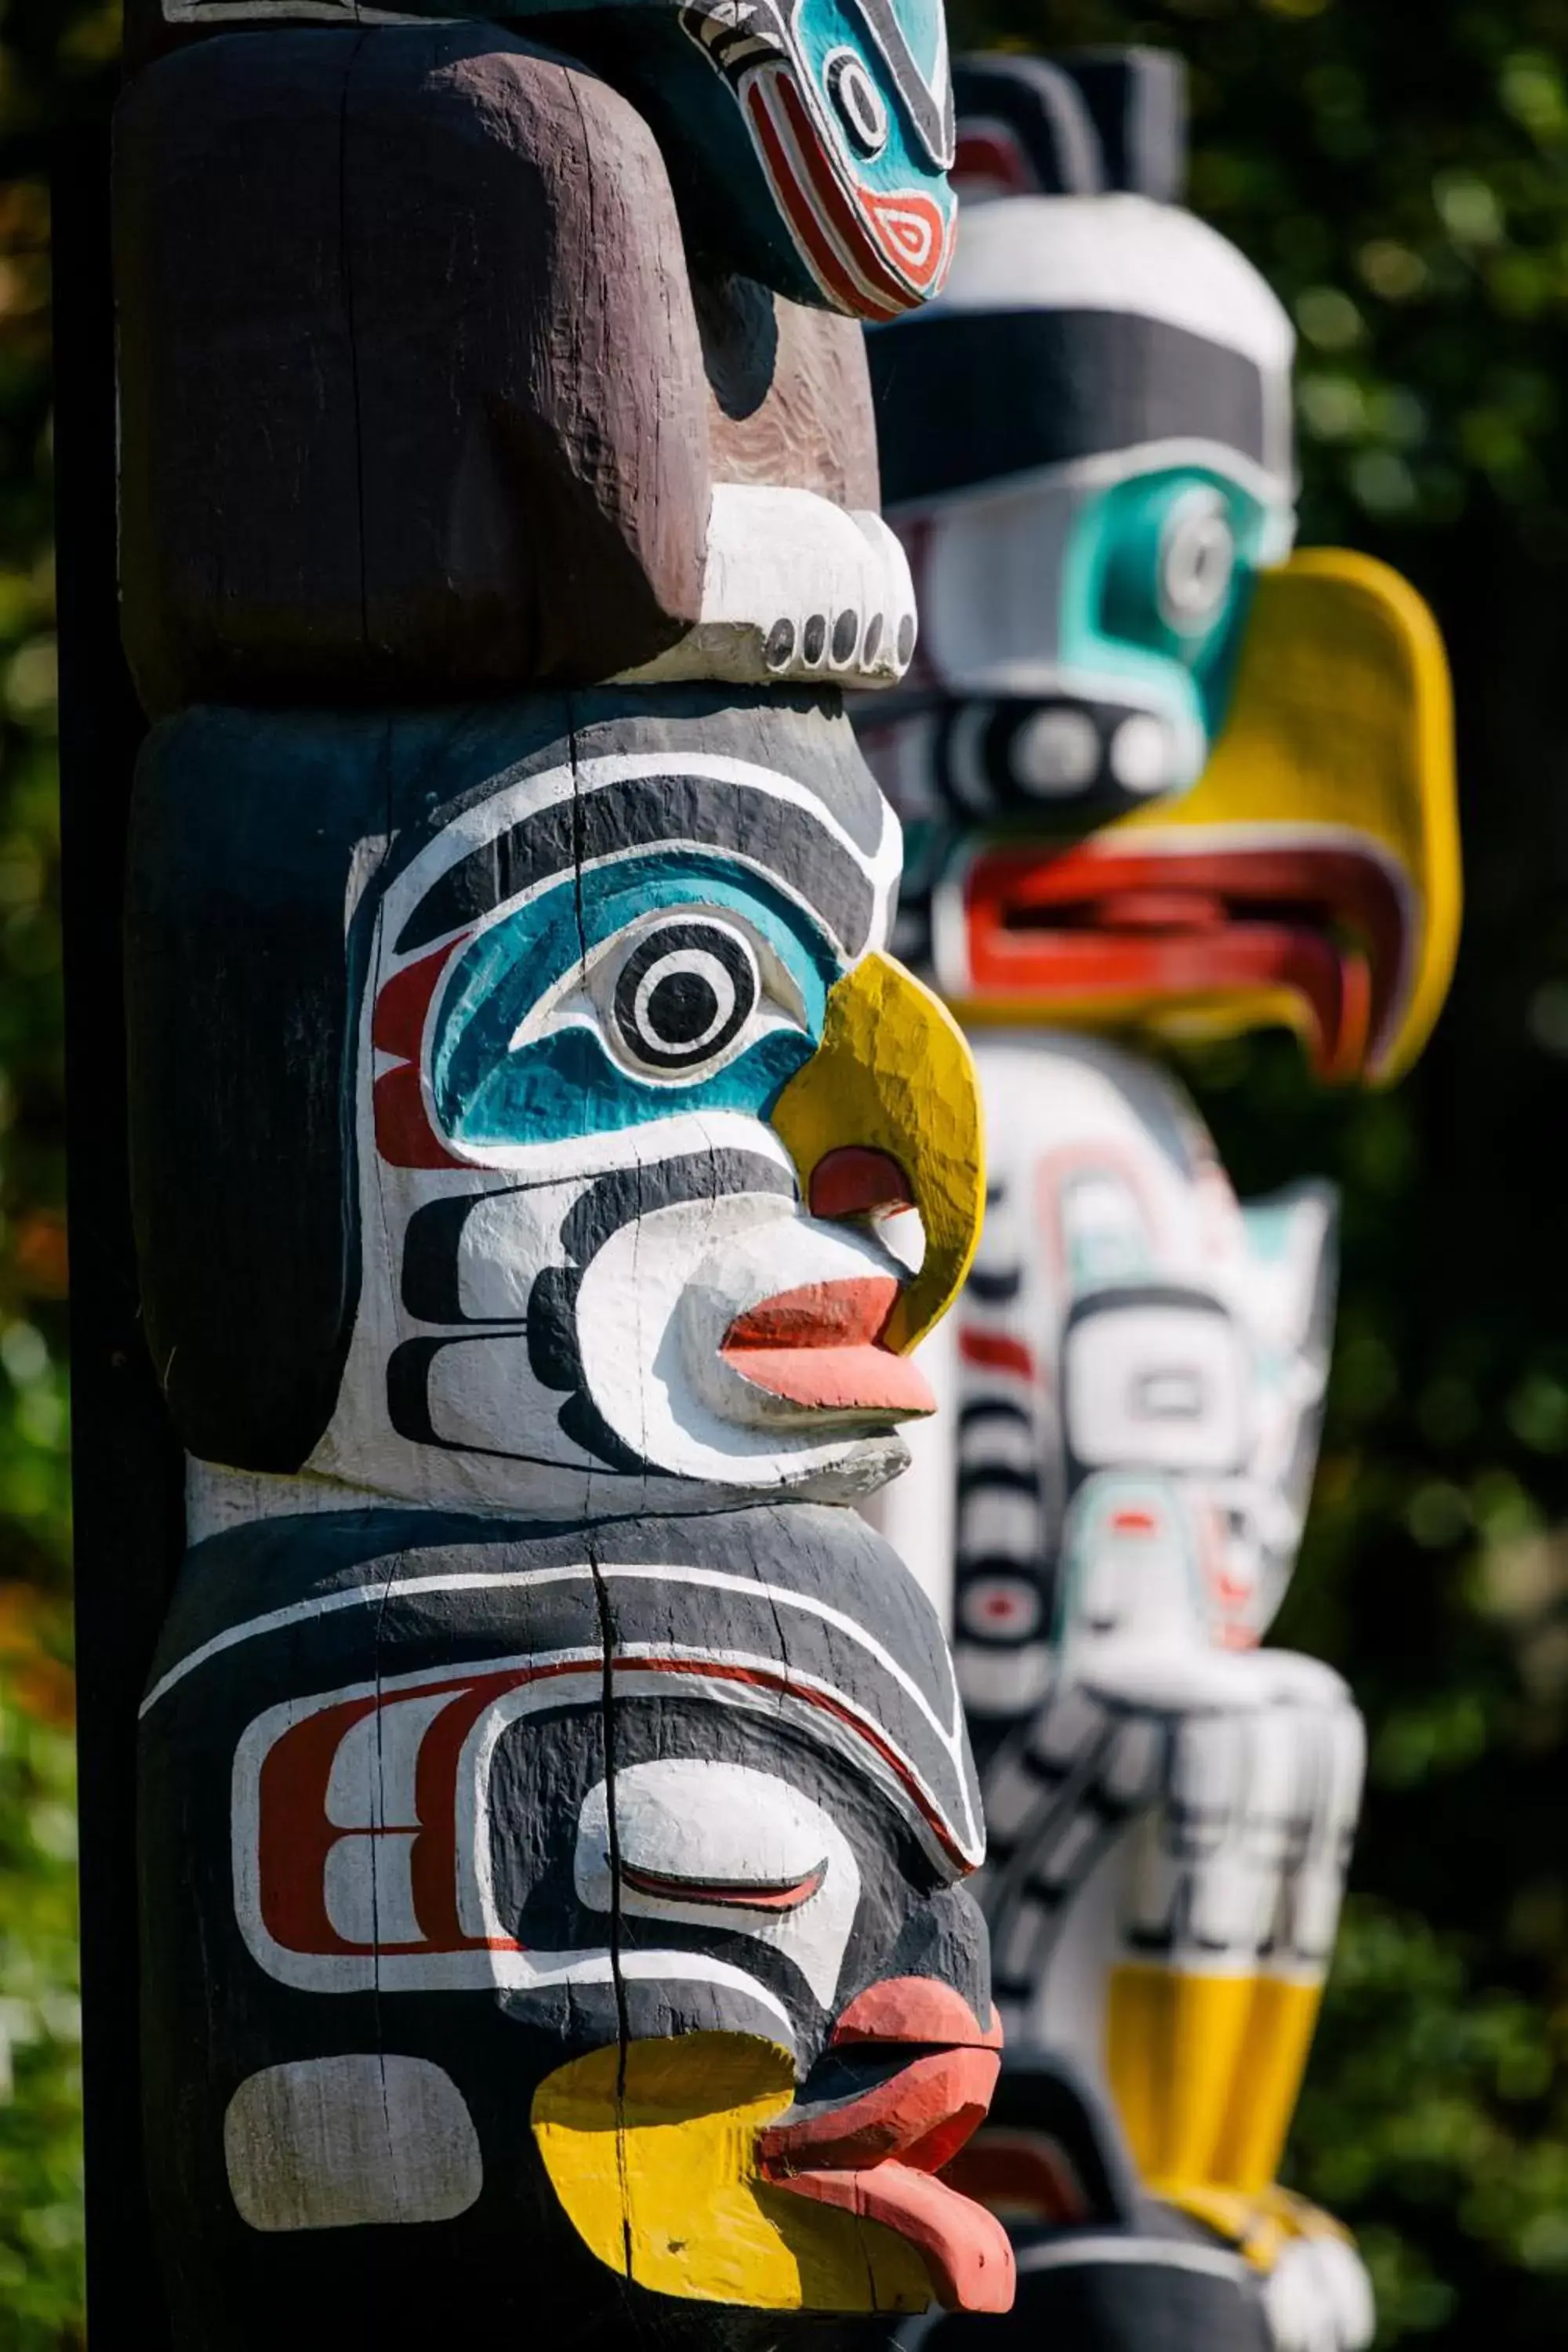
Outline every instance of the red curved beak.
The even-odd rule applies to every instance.
[[[906,2047],[921,2053],[856,2094],[803,2108],[762,2136],[763,2175],[776,2187],[878,2222],[900,2236],[921,2255],[936,2298],[947,2309],[997,2314],[1011,2308],[1016,2281],[1013,2253],[1005,2231],[994,2216],[934,2177],[984,2121],[999,2072],[1000,2027],[983,2028],[953,1988],[934,1979],[903,1978],[871,1986],[839,2017],[832,2049],[866,2056]]]
[[[1318,1076],[1346,1082],[1380,1070],[1397,1034],[1410,986],[1412,912],[1392,865],[1349,845],[1228,847],[1176,834],[1096,839],[1069,851],[1044,855],[1034,845],[996,844],[980,851],[964,879],[970,998],[983,1009],[987,1000],[1029,1000],[1042,1017],[1070,1017],[1076,1004],[1131,1014],[1262,991],[1276,992],[1295,1001]]]

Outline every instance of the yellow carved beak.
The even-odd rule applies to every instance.
[[[770,1116],[796,1164],[805,1199],[816,1213],[835,1213],[821,1195],[836,1155],[879,1154],[897,1163],[925,1231],[925,1253],[921,1270],[900,1293],[881,1343],[900,1355],[910,1351],[950,1307],[963,1286],[979,1239],[985,1192],[984,1138],[979,1092],[969,1046],[956,1022],[936,996],[896,961],[873,950],[834,987],[828,998],[823,1038],[816,1053],[783,1090]]]
[[[1359,553],[1314,549],[1258,577],[1227,723],[1198,784],[1183,801],[1138,812],[1064,855],[1000,842],[972,862],[966,882],[967,985],[956,991],[967,1019],[1130,1029],[1174,1040],[1230,1035],[1280,1024],[1300,1034],[1321,1076],[1385,1085],[1411,1066],[1430,1034],[1451,979],[1460,919],[1461,885],[1449,678],[1440,635],[1426,604],[1395,572]]]
[[[1400,921],[1397,938],[1362,943],[1374,969],[1369,1036],[1360,1074],[1386,1084],[1412,1065],[1431,1034],[1451,980],[1459,932],[1462,894],[1449,674],[1441,638],[1428,606],[1403,577],[1366,556],[1341,550],[1306,550],[1259,579],[1228,722],[1195,792],[1163,819],[1152,811],[1123,828],[1192,835],[1245,827],[1259,847],[1299,845],[1304,859],[1342,849],[1344,899],[1336,909],[1330,879],[1324,912],[1354,922],[1355,866],[1380,865],[1395,883]],[[1266,1011],[1239,995],[1224,1026],[1233,1034]],[[1299,1028],[1301,1016],[1286,1004],[1274,1008]]]

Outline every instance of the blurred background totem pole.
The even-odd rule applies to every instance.
[[[1330,1958],[1360,1792],[1363,1734],[1350,1692],[1315,1660],[1258,1647],[1289,1580],[1310,1494],[1331,1336],[1335,1201],[1320,1184],[1241,1207],[1191,1103],[1140,1051],[1288,1024],[1325,1082],[1386,1085],[1418,1054],[1448,984],[1460,898],[1447,669],[1435,624],[1410,587],[1383,566],[1342,551],[1293,553],[1292,335],[1283,309],[1241,254],[1183,208],[1184,89],[1173,58],[1136,50],[1060,61],[977,58],[957,69],[963,234],[947,290],[927,313],[870,335],[888,507],[910,555],[924,625],[915,671],[860,721],[863,742],[910,833],[902,943],[982,1042],[991,1175],[986,1230],[952,1339],[923,1359],[951,1412],[875,1510],[954,1623],[960,1678],[981,1767],[991,1851],[982,1888],[1010,2050],[992,2120],[949,2172],[1008,2221],[1021,2273],[1012,2330],[1034,2342],[1352,2352],[1373,2331],[1366,2275],[1346,2234],[1276,2179]],[[968,2324],[937,2322],[945,2352]]]
[[[1005,2310],[1014,2263],[1000,2223],[935,2177],[984,2113],[999,2065],[982,1916],[963,1885],[983,1851],[978,1793],[942,1627],[914,1578],[851,1507],[902,1464],[898,1424],[931,1403],[910,1351],[955,1296],[976,1242],[984,1185],[973,1066],[953,1019],[885,950],[901,845],[841,709],[841,688],[897,686],[915,639],[908,562],[882,520],[860,320],[891,320],[940,286],[951,254],[952,109],[943,24],[934,3],[560,9],[523,26],[343,0],[133,0],[114,152],[124,641],[153,728],[135,783],[127,925],[133,1190],[146,1332],[189,1463],[187,1551],[142,1708],[141,1865],[146,2144],[176,2341],[189,2351],[542,2331],[551,2347],[771,2347],[805,2314]]]

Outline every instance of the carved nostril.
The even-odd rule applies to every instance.
[[[900,1164],[889,1154],[866,1147],[846,1146],[830,1150],[816,1166],[809,1184],[809,1207],[814,1217],[836,1219],[877,1212],[909,1209],[917,1206],[910,1182]]]

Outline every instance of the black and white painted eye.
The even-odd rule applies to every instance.
[[[864,157],[873,158],[881,152],[889,133],[887,107],[861,58],[851,49],[842,48],[832,53],[826,62],[824,72],[828,95],[854,145]]]
[[[1231,593],[1237,557],[1236,539],[1226,500],[1217,490],[1198,487],[1178,499],[1164,520],[1160,539],[1157,587],[1161,614],[1170,627],[1188,635],[1208,629],[1221,614]]]
[[[825,1809],[781,1777],[720,1759],[668,1758],[624,1767],[614,1776],[615,1838],[611,1839],[609,1784],[591,1789],[581,1808],[574,1869],[577,1895],[590,1909],[744,1936],[773,1948],[794,1963],[824,2008],[833,2001],[860,1896],[859,1867],[842,1831]]]
[[[763,992],[756,954],[741,930],[715,919],[685,919],[656,926],[640,936],[616,977],[612,1003],[614,1021],[621,1045],[637,1065],[664,1073],[689,1073],[720,1060],[741,1035],[757,1008]]]
[[[1103,758],[1099,730],[1089,712],[1066,703],[1042,708],[1025,720],[1014,732],[1007,751],[1008,765],[1015,782],[1029,798],[1053,799],[1082,793],[1099,781]]]

